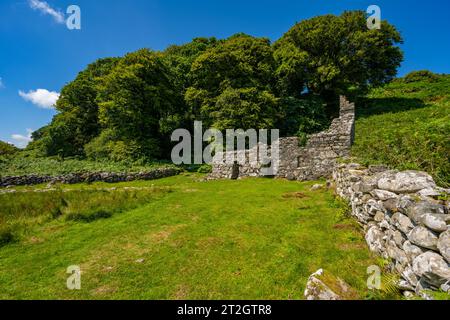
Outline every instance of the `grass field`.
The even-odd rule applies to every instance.
[[[5,226],[21,220],[21,230],[14,241],[0,247],[0,299],[302,299],[307,277],[321,267],[342,278],[356,290],[360,298],[366,298],[366,269],[379,261],[369,253],[361,232],[353,220],[345,218],[342,214],[344,208],[328,190],[310,191],[311,183],[305,183],[266,179],[246,179],[238,181],[200,181],[201,175],[185,174],[180,176],[147,182],[141,181],[111,185],[102,184],[63,186],[57,191],[33,193],[33,198],[17,194],[0,194],[0,222]],[[82,268],[81,291],[71,291],[66,288],[66,268],[75,264]],[[59,215],[52,215],[41,205],[33,210],[33,202],[43,201],[52,196],[64,199]],[[110,214],[94,219],[68,219],[71,213],[90,214],[97,206],[96,197],[102,193],[102,209]],[[113,197],[128,199],[108,208]],[[131,197],[124,195],[131,192],[135,195]],[[25,223],[31,218],[34,223]]]

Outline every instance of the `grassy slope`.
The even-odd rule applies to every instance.
[[[166,193],[135,209],[114,214],[111,218],[85,223],[57,219],[36,227],[21,242],[0,248],[0,298],[37,299],[55,298],[60,299],[178,299],[301,299],[308,276],[319,268],[323,268],[342,278],[358,290],[361,295],[365,295],[366,269],[377,261],[368,251],[362,236],[351,220],[336,222],[336,212],[340,210],[330,191],[309,191],[311,183],[290,182],[281,180],[249,179],[238,181],[221,181],[199,182],[196,175],[184,175],[150,182],[139,181],[115,186],[151,186],[169,188],[173,191]],[[70,291],[66,289],[66,268],[70,265],[80,265],[82,269],[82,291]],[[103,187],[103,184],[62,187],[83,189]],[[304,193],[304,198],[294,196],[299,191]],[[138,264],[137,259],[146,259]]]
[[[446,75],[433,82],[422,81],[418,82],[406,83],[399,81],[391,83],[383,88],[374,90],[367,99],[358,103],[358,110],[356,126],[356,141],[352,154],[365,163],[382,163],[401,170],[410,169],[427,171],[433,175],[438,183],[443,186],[450,186],[450,75]]]

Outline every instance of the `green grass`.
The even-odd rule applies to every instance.
[[[445,187],[450,187],[450,75],[439,75],[432,81],[407,82],[402,78],[383,87],[372,91],[368,97],[358,102],[356,129],[356,139],[352,154],[363,164],[385,164],[401,170],[409,169],[426,171],[433,175],[437,183]]]
[[[135,208],[119,205],[110,217],[89,222],[68,220],[65,213],[58,217],[29,225],[19,241],[0,248],[0,299],[302,299],[308,276],[321,268],[349,283],[361,298],[366,297],[366,267],[377,263],[377,259],[369,253],[361,232],[354,221],[343,216],[341,203],[335,199],[331,191],[310,191],[311,183],[305,183],[266,179],[248,179],[237,181],[199,181],[200,175],[184,175],[149,182],[141,181],[113,185],[116,189],[107,193],[122,192],[123,187],[150,187],[150,189],[171,191],[149,195],[148,201],[135,203]],[[71,291],[66,288],[66,268],[72,265],[80,265],[82,272],[81,291]],[[103,188],[104,183],[90,185],[61,186],[64,199],[73,193],[79,197],[88,197],[88,190]],[[27,200],[16,194],[7,200],[22,203]],[[42,212],[29,213],[34,216],[45,216],[45,206],[38,205]],[[83,207],[92,209],[96,201],[92,199]],[[36,193],[35,197],[48,197],[43,193]],[[6,199],[0,198],[2,209]]]
[[[147,188],[138,190],[121,188],[116,190],[110,188],[88,187],[83,186],[73,189],[58,187],[54,190],[47,190],[47,192],[29,192],[33,190],[45,191],[42,185],[34,188],[22,187],[18,193],[10,193],[0,194],[0,243],[0,247],[9,243],[17,241],[29,235],[29,230],[34,226],[43,224],[56,219],[61,219],[88,222],[111,217],[116,212],[132,209],[150,201],[161,193],[170,192],[170,189],[154,188]]]
[[[80,172],[114,172],[118,173],[127,172],[135,172],[148,171],[156,168],[167,167],[175,167],[171,164],[163,163],[143,164],[122,162],[100,161],[95,161],[72,159],[60,160],[52,158],[42,158],[28,157],[20,153],[16,155],[5,157],[0,157],[0,176],[16,176],[32,174],[35,175],[47,175],[54,176]]]

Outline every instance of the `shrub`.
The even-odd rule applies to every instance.
[[[11,243],[15,241],[15,238],[13,233],[11,229],[7,227],[2,227],[4,228],[0,228],[0,247],[4,246]]]
[[[98,210],[100,211],[96,211],[85,213],[73,213],[69,214],[66,216],[66,220],[70,221],[83,222],[89,223],[101,219],[106,219],[112,217],[112,213],[108,212],[104,210]]]
[[[212,172],[212,166],[207,164],[204,164],[200,166],[197,170],[198,174],[199,173],[207,174]]]
[[[403,82],[408,83],[423,81],[424,82],[437,82],[439,79],[439,75],[433,73],[433,72],[426,70],[422,70],[420,71],[415,71],[410,73],[403,78],[402,77]]]

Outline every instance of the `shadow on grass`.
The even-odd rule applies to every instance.
[[[395,113],[418,109],[426,107],[426,105],[421,99],[413,98],[396,98],[362,98],[357,100],[356,107],[356,118],[365,118],[370,116],[383,114],[386,113]]]

